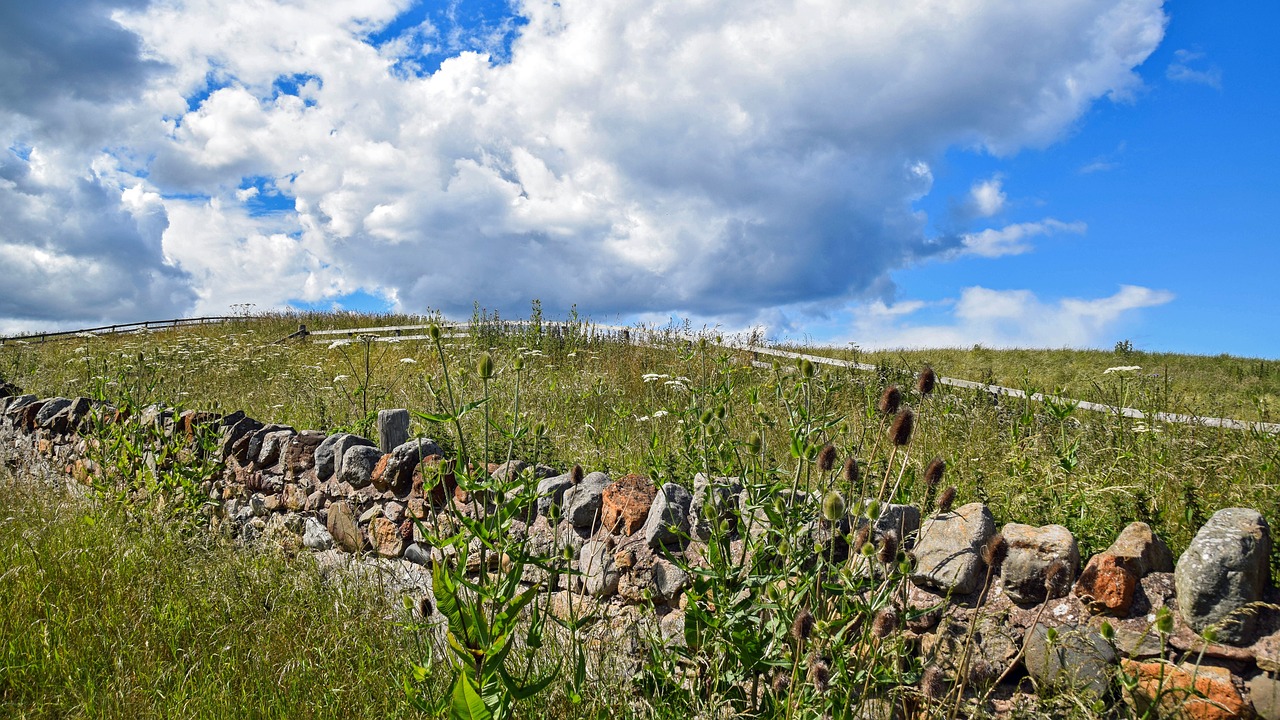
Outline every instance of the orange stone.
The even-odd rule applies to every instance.
[[[1154,703],[1159,712],[1159,716],[1184,720],[1241,720],[1255,717],[1252,707],[1242,696],[1230,672],[1224,668],[1184,664],[1180,666],[1157,660],[1140,662],[1123,658],[1121,662],[1122,670],[1138,681],[1129,698],[1139,713],[1147,713]]]
[[[1122,617],[1128,614],[1139,579],[1124,559],[1103,553],[1091,558],[1082,573],[1074,589],[1075,595],[1095,612],[1101,612]]]
[[[602,492],[602,526],[612,532],[621,532],[628,535],[633,534],[644,525],[650,508],[657,493],[657,488],[649,479],[639,475],[631,474],[623,477],[607,486]]]

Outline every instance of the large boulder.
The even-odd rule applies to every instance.
[[[423,458],[442,454],[441,448],[431,439],[422,438],[409,440],[395,447],[388,453],[382,456],[371,477],[372,484],[382,491],[390,490],[400,493],[410,488],[413,482],[413,474]]]
[[[679,544],[689,540],[689,510],[692,500],[692,496],[688,489],[676,483],[665,483],[653,499],[643,531],[643,536],[647,545],[654,550],[666,545]]]
[[[337,476],[339,481],[347,483],[353,488],[361,488],[371,483],[373,472],[382,457],[381,451],[376,447],[371,445],[355,445],[348,448],[344,453],[340,464],[341,468]]]
[[[949,593],[964,595],[979,589],[985,566],[980,554],[981,547],[995,534],[994,518],[987,506],[981,503],[970,503],[952,511],[935,515],[923,523],[914,550],[917,564],[911,578],[916,584]]]
[[[1064,625],[1056,628],[1056,638],[1050,643],[1048,626],[1038,623],[1027,631],[1024,641],[1024,664],[1028,672],[1036,681],[1038,686],[1064,688],[1089,694],[1094,698],[1104,697],[1110,688],[1113,666],[1117,661],[1116,651],[1098,632],[1087,627]]]
[[[372,442],[364,438],[348,433],[337,433],[328,437],[320,443],[315,452],[315,464],[318,480],[323,482],[336,474],[340,468],[341,460],[347,449],[356,445],[375,446]]]
[[[602,495],[602,525],[609,531],[629,535],[633,534],[644,525],[654,498],[658,493],[657,489],[649,479],[639,475],[630,474],[622,477],[605,488]]]
[[[1059,525],[1037,527],[1016,523],[1008,523],[1001,531],[1006,543],[1007,554],[1001,569],[1001,585],[1015,603],[1026,605],[1035,604],[1048,599],[1065,596],[1069,592],[1073,578],[1079,566],[1079,552],[1075,538],[1066,527]],[[1046,587],[1049,568],[1057,562],[1064,563],[1069,572],[1054,588]]]
[[[1241,508],[1226,508],[1215,513],[1196,535],[1177,562],[1175,576],[1179,612],[1190,627],[1199,632],[1212,625],[1217,626],[1218,641],[1233,644],[1243,643],[1252,631],[1256,614],[1243,608],[1261,599],[1269,577],[1268,560],[1271,545],[1268,523],[1256,510]]]
[[[569,523],[578,528],[594,527],[600,523],[602,511],[602,499],[604,490],[610,483],[609,476],[601,472],[591,472],[579,483],[566,490],[563,497],[564,516]]]

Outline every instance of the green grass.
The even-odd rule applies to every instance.
[[[878,364],[875,373],[781,363],[772,369],[753,368],[747,354],[668,336],[650,347],[595,337],[584,324],[559,337],[536,330],[448,339],[442,349],[457,403],[445,403],[443,360],[430,343],[270,344],[305,322],[309,328],[416,322],[413,318],[303,315],[252,318],[221,326],[0,347],[0,376],[40,395],[85,395],[140,404],[155,402],[228,412],[239,408],[262,420],[327,430],[350,429],[372,435],[371,413],[390,406],[437,414],[489,397],[487,404],[460,420],[474,460],[502,461],[514,439],[515,455],[567,467],[638,473],[689,487],[696,472],[740,477],[771,493],[795,484],[826,491],[837,481],[813,470],[812,455],[825,443],[862,464],[862,486],[839,489],[871,496],[886,477],[897,501],[928,506],[932,492],[923,482],[924,469],[935,456],[947,460],[945,483],[957,486],[959,503],[984,501],[999,523],[1063,524],[1076,535],[1084,558],[1102,549],[1132,520],[1148,521],[1178,554],[1213,511],[1234,506],[1256,507],[1274,527],[1280,520],[1280,439],[1271,434],[1149,422],[943,386],[927,397],[914,391],[914,373],[927,362],[944,375],[1152,410],[1269,420],[1268,397],[1278,391],[1271,361],[1100,352],[960,350],[873,354],[827,349],[809,351]],[[21,537],[46,535],[86,543],[105,538],[93,551],[64,549],[43,556],[136,573],[97,596],[117,626],[53,624],[55,637],[88,636],[74,651],[42,655],[44,629],[5,670],[5,699],[33,714],[156,714],[182,706],[171,698],[262,709],[263,715],[302,715],[320,703],[314,714],[406,714],[396,689],[404,669],[388,658],[406,657],[404,634],[337,630],[357,621],[394,627],[375,613],[345,618],[339,608],[351,595],[332,596],[312,580],[280,581],[298,568],[279,558],[253,556],[247,571],[217,543],[126,521],[85,529],[75,513],[22,526]],[[890,419],[876,411],[876,401],[889,383],[899,385],[917,420],[910,443],[892,452],[884,436]],[[584,717],[620,703],[616,689],[573,704],[559,686],[533,706],[556,717]],[[46,600],[43,578],[24,568],[15,606],[70,608],[71,599]],[[89,660],[116,645],[145,649],[127,673]],[[263,578],[264,589],[278,583],[295,599],[276,603],[267,589],[230,596],[228,577]],[[330,700],[328,674],[292,671],[331,656],[347,668]],[[451,424],[418,419],[413,429],[451,448],[458,438]],[[716,655],[691,658],[731,667],[744,635],[726,632]],[[201,682],[188,686],[171,665],[186,662],[193,646],[201,652]],[[177,607],[179,631],[198,616],[215,618],[206,629],[165,636],[169,607]],[[4,567],[33,567],[6,525]],[[911,682],[916,668],[898,663],[896,650],[883,655],[893,683]],[[777,599],[771,624],[787,623],[805,597]],[[286,683],[282,706],[246,677]],[[50,587],[95,587],[89,568]],[[750,626],[761,613],[754,605],[722,621]],[[256,632],[258,640],[231,645],[225,664],[207,654]],[[475,368],[488,352],[496,371],[486,384]],[[658,664],[652,686],[680,695]],[[37,626],[30,609],[17,617],[24,638]],[[210,561],[224,573],[201,585],[202,567]],[[49,691],[12,695],[45,676]],[[1102,373],[1118,365],[1141,365],[1142,373]],[[168,544],[127,553],[130,542]],[[789,648],[773,644],[771,658],[789,658]],[[13,517],[50,511],[38,502]],[[712,578],[722,592],[738,579]],[[83,677],[73,669],[85,663],[98,671]],[[334,638],[356,642],[348,656]],[[34,711],[47,696],[57,707]],[[101,675],[112,689],[96,691]],[[81,659],[60,665],[62,655]]]
[[[421,653],[413,638],[375,585],[325,583],[310,557],[293,558],[246,549],[146,514],[131,515],[118,506],[74,501],[15,479],[6,470],[0,478],[0,706],[1,716],[17,718],[405,718],[418,716],[397,687],[409,658]]]

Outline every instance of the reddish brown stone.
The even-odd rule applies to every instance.
[[[374,517],[369,524],[369,538],[375,552],[385,557],[398,557],[402,554],[404,547],[404,540],[400,533],[400,528],[394,523],[384,517]]]
[[[338,545],[348,552],[355,553],[360,551],[363,547],[363,538],[354,514],[349,504],[345,500],[331,504],[328,509],[327,529]]]
[[[383,492],[387,491],[390,487],[390,483],[387,474],[388,465],[392,459],[392,455],[387,453],[380,458],[372,472],[371,481],[374,487]]]
[[[1180,720],[1242,720],[1255,717],[1252,707],[1243,697],[1232,674],[1224,668],[1209,666],[1196,667],[1188,664],[1177,666],[1159,660],[1142,662],[1121,658],[1122,670],[1136,680],[1136,686],[1127,699],[1143,714],[1156,704],[1159,717],[1176,718]]]
[[[433,505],[442,505],[447,502],[451,493],[457,500],[458,490],[455,476],[450,466],[445,464],[444,458],[439,455],[432,455],[423,459],[414,471],[411,497],[424,497],[423,485],[430,484],[430,498]],[[431,479],[429,483],[424,483],[424,477]]]
[[[285,485],[282,495],[284,505],[287,510],[296,512],[304,509],[306,504],[308,493],[296,484],[291,483]]]
[[[1092,557],[1081,574],[1074,591],[1077,597],[1094,611],[1123,617],[1127,615],[1130,609],[1138,582],[1138,578],[1124,559],[1103,553]]]
[[[604,489],[602,496],[602,526],[612,532],[621,532],[630,536],[644,525],[650,508],[657,493],[657,488],[649,479],[639,475],[629,474],[612,483]]]

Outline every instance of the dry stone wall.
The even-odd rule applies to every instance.
[[[994,672],[1007,681],[1029,675],[1038,689],[1065,684],[1100,697],[1114,692],[1116,667],[1132,679],[1121,698],[1141,713],[1154,702],[1160,713],[1200,718],[1280,718],[1280,599],[1269,583],[1270,531],[1256,510],[1230,507],[1214,514],[1179,557],[1144,523],[1131,523],[1109,548],[1081,563],[1077,544],[1066,527],[1007,524],[999,528],[987,506],[975,502],[924,517],[915,506],[883,505],[874,523],[850,517],[831,523],[820,521],[816,499],[799,493],[789,501],[812,509],[811,536],[824,551],[866,573],[878,573],[874,559],[850,550],[850,544],[893,537],[915,562],[899,606],[910,642],[946,674]],[[7,385],[0,390],[0,442],[7,462],[15,466],[50,465],[74,484],[91,484],[97,474],[89,422],[146,424],[179,444],[194,443],[204,430],[212,434],[219,471],[200,486],[211,524],[243,540],[276,543],[332,561],[337,556],[384,558],[410,576],[433,561],[452,561],[424,537],[423,525],[450,523],[450,512],[491,512],[499,498],[468,494],[449,476],[441,447],[431,439],[398,437],[383,446],[353,434],[300,430],[247,417],[149,407],[133,418],[87,398],[38,398]],[[523,479],[537,490],[533,512],[512,525],[534,552],[569,547],[577,575],[558,578],[557,605],[593,608],[615,630],[649,627],[675,643],[682,642],[689,576],[683,568],[704,563],[710,522],[730,532],[731,561],[749,563],[742,538],[759,531],[759,522],[734,479],[699,477],[658,487],[643,475],[617,476],[514,462],[488,467],[492,474]],[[382,413],[397,429],[404,425],[402,412]],[[998,558],[990,549],[997,532],[1003,537]],[[430,595],[418,571],[416,591]]]

